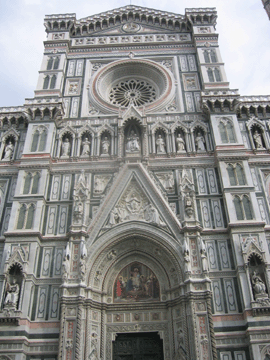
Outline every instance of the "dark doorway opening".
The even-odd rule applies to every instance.
[[[160,337],[156,331],[152,333],[132,333],[118,334],[115,341],[113,343],[113,360],[164,360],[163,353],[163,341]]]

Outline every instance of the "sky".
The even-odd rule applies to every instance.
[[[13,106],[20,106],[24,104],[26,98],[33,98],[43,55],[43,43],[46,39],[45,29],[43,24],[45,15],[54,14],[76,13],[78,19],[110,10],[131,4],[185,15],[185,8],[216,7],[218,13],[217,26],[217,33],[219,33],[219,45],[227,76],[231,89],[239,89],[241,95],[270,95],[270,22],[260,0],[161,0],[157,1],[151,0],[82,0],[78,1],[70,0],[0,0],[1,9],[0,14],[0,107]]]

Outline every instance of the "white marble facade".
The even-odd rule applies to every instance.
[[[27,99],[23,107],[0,109],[0,261],[0,359],[11,360],[113,360],[121,358],[137,359],[137,350],[121,352],[121,339],[159,339],[159,353],[151,353],[152,358],[166,360],[233,360],[268,359],[270,355],[269,312],[270,216],[269,212],[270,190],[270,96],[243,97],[229,88],[215,30],[216,9],[186,9],[185,16],[129,5],[80,20],[73,14],[45,16],[45,26],[48,35],[34,99]],[[146,349],[142,359],[150,359]]]

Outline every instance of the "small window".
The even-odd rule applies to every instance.
[[[50,77],[47,75],[44,80],[43,89],[48,89],[49,85]]]
[[[221,80],[220,70],[217,68],[214,69],[215,77],[217,82],[220,82]]]
[[[50,89],[54,89],[56,85],[56,75],[53,75],[51,79],[50,85]]]
[[[210,53],[211,61],[212,63],[216,63],[217,62],[217,58],[215,50],[211,50]]]
[[[209,81],[210,82],[214,82],[215,80],[214,79],[213,70],[210,68],[207,69],[207,70]]]
[[[37,151],[37,148],[39,140],[39,132],[40,131],[36,130],[33,137],[31,149],[31,152],[33,152]]]
[[[26,206],[27,205],[23,204],[20,209],[19,212],[17,225],[17,229],[23,229],[24,225],[25,218],[26,212]]]
[[[28,209],[27,219],[25,227],[25,229],[31,229],[33,226],[33,221],[34,217],[35,207],[32,203]]]
[[[40,136],[40,140],[39,144],[38,151],[44,151],[45,149],[47,137],[47,131],[44,130],[41,134]]]
[[[30,173],[28,173],[25,178],[23,193],[24,194],[29,194],[31,186],[32,178],[32,174]]]
[[[54,61],[53,69],[56,70],[58,69],[60,60],[59,57],[56,57]]]
[[[209,52],[208,51],[204,51],[204,57],[205,63],[210,63],[210,59]]]
[[[47,63],[47,70],[51,70],[53,66],[53,59],[54,58],[50,57]]]

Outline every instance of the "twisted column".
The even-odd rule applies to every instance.
[[[82,305],[80,305],[78,306],[77,315],[76,332],[76,336],[75,355],[75,360],[80,360],[82,359],[81,355],[82,351],[82,314]]]
[[[211,300],[210,296],[208,296],[207,301],[207,309],[209,326],[210,332],[211,342],[212,352],[212,356],[213,360],[218,360],[216,345],[216,341],[215,337],[214,326],[213,321],[211,304]]]

